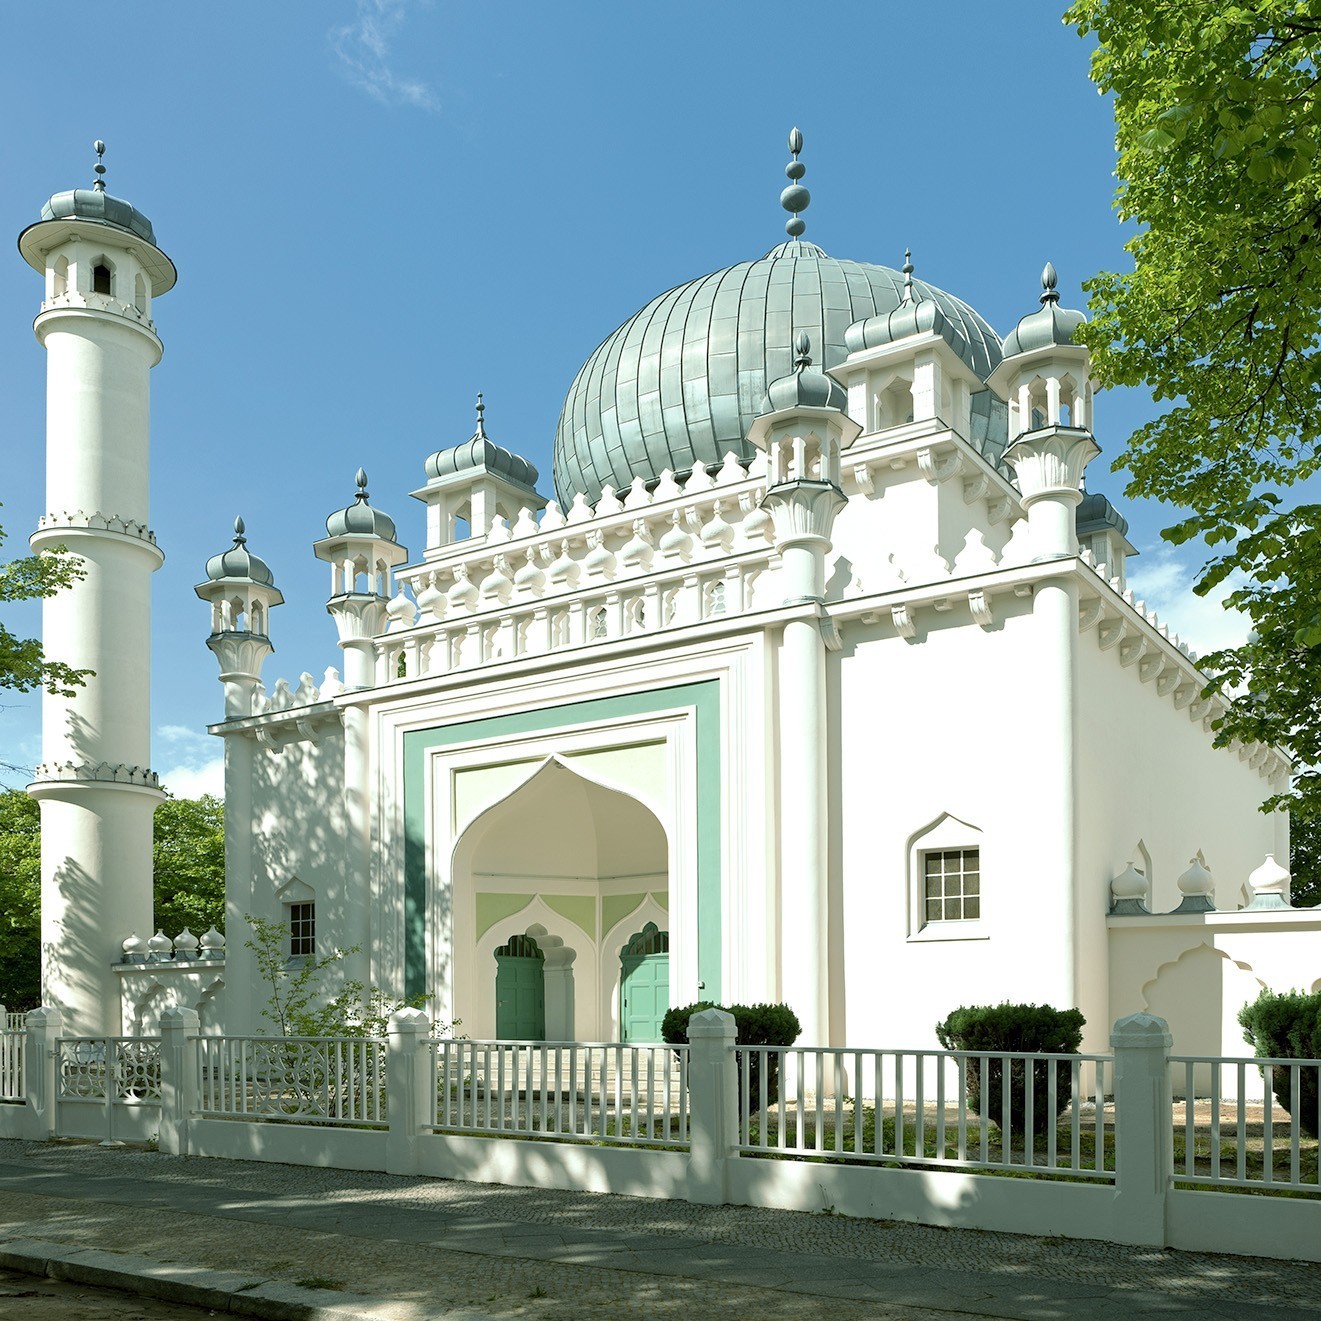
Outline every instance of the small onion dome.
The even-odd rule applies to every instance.
[[[129,202],[95,189],[76,189],[54,194],[41,208],[40,221],[75,219],[94,221],[128,232],[154,246],[156,242],[153,228],[148,218]]]
[[[513,453],[489,439],[484,430],[484,414],[485,406],[479,392],[476,405],[477,419],[474,434],[469,440],[459,445],[438,451],[429,456],[425,463],[425,470],[429,479],[441,478],[466,471],[484,469],[523,487],[534,488],[539,475],[535,466],[526,459]]]
[[[158,961],[168,960],[171,956],[175,943],[159,929],[156,934],[147,941],[147,948],[153,960]]]
[[[845,346],[850,354],[887,345],[917,334],[934,333],[940,335],[971,370],[978,370],[977,356],[963,328],[934,297],[925,296],[914,284],[911,253],[906,251],[902,272],[905,278],[903,298],[897,309],[866,318],[849,326],[844,335]]]
[[[216,957],[223,954],[225,946],[225,937],[212,925],[200,938],[200,948],[204,957]]]
[[[145,961],[148,951],[148,941],[134,933],[122,942],[124,962],[133,963]]]
[[[1040,299],[1042,305],[1039,310],[1023,318],[1003,342],[1003,354],[1005,358],[1054,345],[1074,344],[1073,334],[1087,319],[1082,312],[1060,308],[1056,289],[1057,275],[1052,263],[1047,262],[1041,276],[1043,292]]]
[[[761,416],[803,407],[818,408],[831,408],[842,412],[846,411],[847,393],[839,383],[819,370],[811,370],[810,341],[806,332],[799,332],[795,342],[796,355],[794,372],[771,381],[761,408]]]
[[[1113,528],[1122,536],[1126,536],[1129,526],[1128,521],[1103,493],[1085,493],[1076,510],[1075,519],[1078,532],[1095,532],[1105,528]]]
[[[358,490],[353,504],[330,515],[326,521],[327,535],[332,538],[350,535],[363,535],[386,541],[396,541],[396,526],[393,519],[383,512],[370,506],[367,488],[367,475],[364,469],[358,468],[355,479]]]
[[[188,960],[195,959],[200,940],[186,927],[174,938],[174,948],[178,959]]]
[[[233,546],[226,551],[208,559],[206,566],[207,578],[211,581],[246,582],[265,587],[274,587],[273,573],[265,562],[246,549],[245,523],[241,517],[236,517],[234,524],[235,537]]]
[[[1285,898],[1291,878],[1290,873],[1276,861],[1273,854],[1266,856],[1265,861],[1249,875],[1248,882],[1253,891],[1254,896],[1248,907],[1254,910],[1291,907]]]

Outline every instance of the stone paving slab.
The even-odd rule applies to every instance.
[[[350,1274],[354,1289],[398,1297],[400,1279],[448,1280],[432,1301],[453,1308],[478,1304],[504,1308],[479,1315],[614,1316],[625,1297],[631,1317],[679,1315],[817,1316],[827,1305],[833,1318],[1006,1317],[1025,1321],[1231,1315],[1246,1321],[1321,1321],[1321,1294],[1315,1265],[1136,1248],[1057,1238],[1035,1238],[736,1207],[706,1207],[634,1197],[516,1189],[368,1173],[172,1157],[144,1150],[0,1141],[0,1225],[43,1237],[121,1246],[96,1239],[97,1226],[132,1207],[135,1222],[197,1220],[197,1235],[228,1243],[231,1255],[217,1264],[322,1255],[319,1270],[285,1264],[269,1272],[282,1279]],[[20,1190],[45,1205],[41,1216],[14,1218],[12,1197]],[[573,1301],[571,1310],[545,1310],[535,1290]],[[199,1254],[195,1239],[176,1231],[173,1250]],[[59,1206],[82,1216],[77,1234]]]

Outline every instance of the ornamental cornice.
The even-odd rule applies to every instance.
[[[104,762],[96,763],[55,762],[40,764],[34,768],[33,784],[57,782],[78,782],[92,784],[121,784],[150,789],[159,789],[159,778],[157,773],[149,768]]]
[[[91,514],[79,510],[46,513],[37,520],[37,530],[40,534],[66,530],[89,531],[107,531],[139,540],[156,547],[156,536],[144,523],[117,515],[96,511]]]
[[[126,322],[159,345],[160,341],[153,320],[131,303],[126,303],[112,296],[89,291],[71,289],[42,302],[34,324],[39,333],[42,326],[64,314],[90,315],[99,319],[109,318]]]

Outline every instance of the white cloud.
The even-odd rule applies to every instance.
[[[1195,567],[1184,561],[1173,546],[1159,545],[1129,563],[1128,584],[1136,597],[1144,600],[1174,632],[1201,654],[1245,643],[1251,628],[1251,622],[1244,613],[1224,607],[1225,598],[1241,584],[1241,575],[1233,574],[1205,597],[1194,596],[1192,589],[1196,576]]]
[[[329,33],[330,46],[337,60],[340,73],[355,85],[384,105],[402,105],[430,111],[439,110],[439,103],[429,82],[397,74],[392,66],[391,52],[392,39],[402,25],[415,0],[356,0],[356,16],[353,21],[332,28]]]
[[[157,729],[156,736],[160,749],[158,763],[169,767],[159,772],[161,786],[176,798],[196,798],[205,794],[224,795],[224,753],[218,750],[218,740],[204,732],[180,725],[163,725]]]

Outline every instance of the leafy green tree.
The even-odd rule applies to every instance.
[[[1130,470],[1129,494],[1163,500],[1192,512],[1163,533],[1174,544],[1203,538],[1211,552],[1194,590],[1203,595],[1224,582],[1233,588],[1226,599],[1250,617],[1256,633],[1246,645],[1202,659],[1215,688],[1233,699],[1216,738],[1258,740],[1291,750],[1297,764],[1291,807],[1298,823],[1321,816],[1321,506],[1284,493],[1321,470],[1321,125],[1321,0],[1260,0],[1211,4],[1201,0],[1075,0],[1064,19],[1098,39],[1091,76],[1114,99],[1119,185],[1116,210],[1138,230],[1126,247],[1134,260],[1131,273],[1101,273],[1087,283],[1094,320],[1082,331],[1100,379],[1107,384],[1150,385],[1169,408],[1135,432],[1115,466]]]
[[[1294,818],[1291,824],[1291,901],[1295,907],[1315,907],[1321,905],[1321,817],[1314,815],[1305,815]]]
[[[169,799],[159,805],[154,816],[153,863],[153,900],[155,925],[173,937],[186,926],[199,937],[212,925],[223,931],[225,912],[224,803],[215,796],[205,795],[197,799]]]
[[[0,791],[0,1002],[13,1011],[35,1008],[40,1002],[40,827],[39,806],[25,791],[9,789]]]
[[[46,659],[40,640],[18,637],[0,623],[0,688],[28,691],[40,687],[64,696],[72,696],[93,671],[73,668],[63,662]],[[0,604],[49,597],[85,576],[80,561],[57,548],[0,564]],[[5,539],[0,527],[0,544]]]

